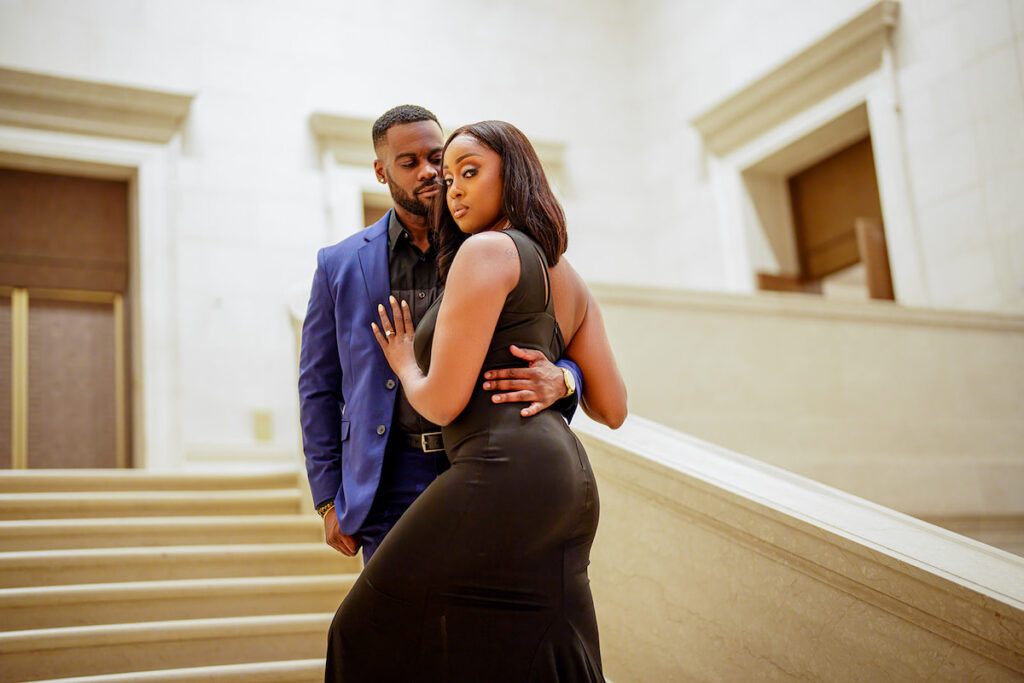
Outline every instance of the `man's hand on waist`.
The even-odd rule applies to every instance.
[[[535,415],[565,396],[568,390],[562,370],[548,360],[542,352],[510,345],[510,351],[516,357],[529,362],[527,367],[490,370],[485,373],[484,389],[499,392],[491,396],[494,403],[525,402],[530,404],[521,410],[521,415],[527,417]]]

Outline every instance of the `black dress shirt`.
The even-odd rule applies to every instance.
[[[414,325],[418,325],[423,315],[441,293],[433,246],[422,252],[413,243],[411,237],[392,210],[388,228],[389,250],[389,269],[391,294],[399,301],[408,301]],[[440,431],[440,427],[426,420],[412,408],[400,383],[396,388],[397,392],[392,432],[419,433]]]

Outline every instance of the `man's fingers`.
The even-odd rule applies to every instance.
[[[542,352],[531,349],[523,349],[515,345],[510,345],[510,350],[513,355],[521,359],[533,362],[539,360],[546,358]]]
[[[509,379],[533,379],[537,373],[533,368],[504,368],[485,372],[485,378],[489,380],[496,379],[496,380]]]
[[[487,390],[504,391],[528,390],[533,383],[525,379],[506,379],[504,380],[493,380],[484,382],[483,388]]]
[[[533,391],[527,391],[523,390],[506,393],[500,393],[492,395],[492,401],[496,403],[519,402],[531,402],[536,400],[537,396]]]
[[[332,534],[327,538],[328,545],[345,555],[350,557],[354,556],[358,547],[354,539],[339,533],[337,534]]]
[[[353,553],[360,547],[360,543],[356,537],[339,533],[340,538],[342,543],[346,545]]]
[[[541,411],[545,406],[541,403],[535,401],[525,408],[521,410],[521,415],[524,417],[529,417],[534,415]]]

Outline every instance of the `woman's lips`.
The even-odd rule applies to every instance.
[[[463,216],[469,210],[468,207],[461,206],[452,210],[452,214],[453,218],[457,219]]]

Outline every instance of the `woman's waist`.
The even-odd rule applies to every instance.
[[[495,403],[491,400],[492,392],[482,392],[479,396],[475,392],[466,408],[459,416],[443,429],[444,439],[449,455],[471,437],[486,436],[494,443],[513,441],[524,444],[535,441],[560,440],[566,437],[573,438],[561,413],[550,408],[530,417],[523,417],[520,411],[529,404],[525,402],[507,403]]]

